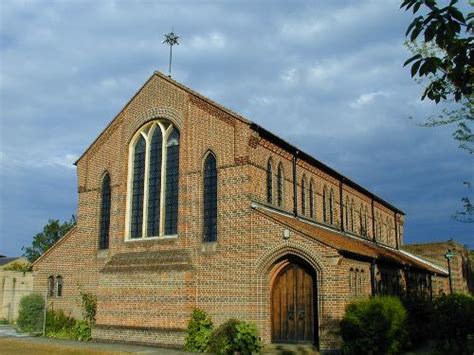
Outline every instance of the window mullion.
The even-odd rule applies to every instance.
[[[147,238],[148,214],[148,200],[149,180],[149,176],[150,154],[151,144],[150,139],[150,135],[143,134],[146,143],[145,156],[145,162],[144,185],[143,209],[142,237],[143,238]]]

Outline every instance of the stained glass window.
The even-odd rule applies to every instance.
[[[131,229],[130,238],[142,238],[143,212],[144,188],[145,159],[146,143],[144,137],[141,135],[135,146],[133,165],[133,183],[131,205]]]
[[[283,169],[281,163],[280,163],[278,167],[277,176],[277,203],[279,207],[281,207],[283,203],[283,181],[284,183]]]
[[[179,140],[180,136],[178,130],[177,131],[174,127],[168,138],[167,145],[166,181],[165,214],[165,235],[177,234],[178,216],[178,211],[179,167]]]
[[[111,190],[110,177],[108,173],[106,173],[103,178],[102,182],[101,199],[101,213],[99,249],[107,249],[109,246],[109,231],[110,223],[111,201]]]
[[[268,160],[267,167],[267,201],[268,203],[272,203],[273,188],[272,183],[272,173],[273,175],[272,169],[272,165],[271,160]]]
[[[204,215],[203,224],[203,240],[206,242],[213,242],[217,240],[217,179],[216,158],[210,153],[205,160],[204,169],[204,206],[203,217]]]
[[[162,151],[163,141],[161,129],[158,125],[154,131],[151,140],[149,166],[148,191],[148,208],[147,231],[147,237],[159,236],[160,232],[160,213],[161,191],[161,181],[162,159]]]

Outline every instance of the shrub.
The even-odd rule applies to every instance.
[[[401,302],[397,297],[375,297],[368,300],[360,301],[347,305],[345,316],[341,322],[341,333],[343,341],[343,352],[346,354],[399,354],[404,348],[407,340],[406,325],[406,311]]]
[[[187,327],[185,342],[185,350],[192,352],[203,352],[207,349],[209,342],[212,333],[213,327],[212,321],[205,311],[198,309],[194,309],[190,320]]]
[[[20,330],[24,332],[38,332],[42,329],[44,306],[44,300],[40,295],[36,294],[31,294],[22,297],[20,301],[19,310],[17,321],[17,324]]]
[[[55,333],[60,331],[64,329],[72,329],[76,323],[75,319],[71,317],[66,315],[63,310],[48,310],[46,320],[46,329],[48,333]]]
[[[454,295],[443,296],[435,300],[435,309],[433,323],[433,334],[435,335],[437,349],[445,353],[468,354],[468,334],[474,334],[474,297],[466,294],[452,294]]]
[[[5,325],[9,324],[9,321],[5,318],[1,318],[0,321],[0,325]]]
[[[73,331],[73,333],[74,339],[80,341],[87,341],[91,340],[91,330],[92,332],[91,324],[88,322],[83,320],[78,320],[74,326]]]
[[[217,328],[213,333],[207,351],[212,353],[225,355],[230,354],[234,354],[235,351],[245,355],[259,352],[261,348],[261,342],[260,342],[256,326],[252,324],[234,319],[230,319]]]
[[[94,294],[83,292],[81,291],[82,311],[84,319],[91,323],[91,324],[95,324],[95,320],[97,305],[97,298]]]
[[[402,302],[407,312],[407,330],[409,338],[410,347],[417,347],[429,341],[433,335],[433,325],[434,303],[430,298],[421,296],[412,295],[408,295],[402,298]]]
[[[236,350],[245,355],[255,353],[259,353],[262,347],[255,324],[248,323],[244,322],[239,322],[236,326],[237,333],[235,339],[234,337],[234,342],[236,346]]]

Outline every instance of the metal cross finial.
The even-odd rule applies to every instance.
[[[178,40],[181,37],[174,33],[173,28],[172,31],[170,33],[164,34],[165,40],[162,41],[163,44],[168,44],[170,47],[169,67],[169,76],[171,76],[172,55],[172,49],[173,45],[179,45]]]

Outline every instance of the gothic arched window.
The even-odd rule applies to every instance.
[[[111,201],[111,187],[110,176],[107,172],[102,179],[101,198],[101,215],[100,220],[99,243],[99,249],[108,249],[109,245],[109,233],[110,223]]]
[[[53,277],[52,275],[48,277],[48,296],[50,297],[54,296],[55,292],[55,282],[54,275]]]
[[[313,184],[313,180],[310,181],[309,190],[309,210],[310,218],[314,218],[314,201]]]
[[[130,146],[129,180],[128,201],[127,228],[126,237],[133,239],[177,234],[178,214],[179,168],[179,142],[180,138],[179,131],[171,124],[164,120],[154,120],[141,128],[135,135]]]
[[[328,211],[327,200],[327,195],[328,195],[326,186],[324,186],[323,189],[323,220],[326,224],[328,221],[328,216],[327,209]]]
[[[354,223],[354,201],[352,198],[350,206],[350,228],[352,232],[355,232]]]
[[[57,276],[56,279],[56,296],[58,297],[62,297],[63,289],[63,280],[62,276]]]
[[[267,179],[267,202],[271,204],[273,201],[273,169],[271,159],[269,159],[267,163],[267,169],[266,173]]]
[[[283,192],[284,176],[282,164],[280,163],[278,167],[277,174],[277,203],[279,207],[282,207],[283,203]]]
[[[301,183],[301,207],[302,215],[305,215],[306,213],[306,181],[305,177],[303,177]]]
[[[334,224],[334,191],[331,187],[329,198],[329,222],[330,224]]]
[[[204,166],[203,183],[204,187],[203,206],[203,242],[212,242],[217,241],[217,173],[216,160],[213,154],[209,153],[205,160]]]

